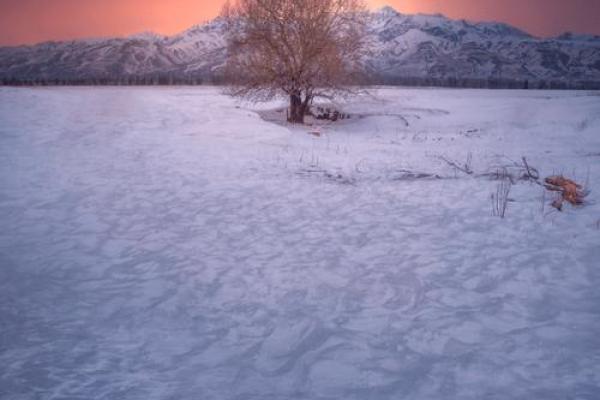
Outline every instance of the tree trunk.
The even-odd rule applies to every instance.
[[[309,114],[310,106],[310,102],[313,97],[307,94],[304,100],[302,100],[302,93],[299,91],[290,95],[290,108],[288,118],[288,122],[294,123],[298,123],[303,124],[305,115]]]
[[[303,116],[308,115],[310,110],[310,106],[311,96],[308,94],[306,94],[305,99],[302,103],[301,108],[301,112]]]
[[[300,91],[290,95],[290,110],[289,114],[288,121],[292,123],[297,123],[304,124],[304,109]]]

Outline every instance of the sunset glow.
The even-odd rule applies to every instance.
[[[167,35],[174,34],[215,17],[219,11],[223,1],[179,0],[0,0],[0,45],[11,45],[88,37],[120,36],[147,31],[151,31]],[[388,4],[405,13],[441,13],[453,18],[462,18],[472,20],[491,20],[507,22],[538,36],[552,36],[567,31],[600,34],[600,3],[596,0],[531,0],[527,1],[517,0],[371,0],[368,6],[375,8]]]

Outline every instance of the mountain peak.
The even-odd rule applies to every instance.
[[[376,10],[375,13],[376,14],[386,17],[390,17],[400,15],[400,14],[397,10],[392,7],[388,5],[386,5]]]
[[[128,36],[129,39],[140,39],[152,41],[165,39],[165,35],[161,35],[151,31],[144,31]]]

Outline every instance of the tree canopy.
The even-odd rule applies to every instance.
[[[361,0],[236,0],[225,5],[222,14],[229,26],[228,53],[225,69],[227,77],[233,86],[233,94],[258,99],[269,99],[281,93],[290,97],[289,122],[302,123],[313,99],[318,96],[333,96],[348,92],[360,79],[362,71],[362,57],[365,46],[365,6]]]

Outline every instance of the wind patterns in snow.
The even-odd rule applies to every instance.
[[[489,199],[497,183],[453,171],[439,156],[461,161],[471,152],[474,171],[523,156],[545,176],[558,171],[582,177],[589,171],[591,189],[600,187],[599,136],[600,97],[594,92],[529,92],[380,89],[343,106],[354,118],[323,127],[321,138],[261,120],[255,107],[235,103],[212,88],[1,89],[0,94],[0,361],[0,399],[126,398],[131,399],[437,399],[441,398],[592,399],[600,396],[600,295],[598,208],[594,193],[586,207],[547,214],[540,213],[540,188],[526,183],[514,184],[505,219],[490,216]],[[433,178],[407,179],[406,171],[429,173]]]

